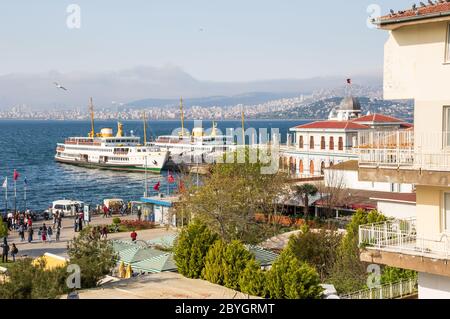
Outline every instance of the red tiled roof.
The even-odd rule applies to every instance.
[[[416,201],[416,193],[380,193],[376,196],[370,198],[373,200],[378,200],[395,201],[408,202],[415,203]]]
[[[427,7],[423,7],[418,3],[416,10],[410,9],[403,11],[400,13],[397,12],[393,15],[387,15],[380,17],[380,22],[382,23],[388,20],[393,20],[411,17],[426,18],[427,15],[430,15],[450,11],[450,2],[439,3],[432,5],[428,4],[427,1],[423,0],[423,2],[427,3]]]
[[[376,114],[372,114],[368,115],[352,120],[354,122],[366,122],[385,123],[400,123],[405,122],[401,120],[393,117],[374,113]]]
[[[369,128],[365,125],[355,123],[351,121],[336,121],[329,120],[325,121],[318,121],[298,126],[296,126],[296,128],[307,129],[367,129]]]

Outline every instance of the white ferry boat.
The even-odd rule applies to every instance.
[[[86,167],[126,171],[138,171],[160,173],[167,161],[169,156],[169,152],[156,146],[147,145],[145,136],[143,145],[140,141],[140,137],[132,136],[125,136],[123,132],[123,127],[121,123],[118,123],[118,129],[116,135],[113,135],[113,128],[102,128],[100,133],[95,133],[94,129],[92,100],[91,102],[91,123],[92,127],[88,137],[70,137],[66,139],[64,143],[58,143],[56,150],[55,160],[59,162]]]

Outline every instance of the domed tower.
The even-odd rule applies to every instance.
[[[341,121],[350,120],[357,118],[361,116],[361,106],[359,101],[356,97],[350,96],[345,98],[344,98],[338,107],[332,113],[331,111],[329,120],[337,120]]]

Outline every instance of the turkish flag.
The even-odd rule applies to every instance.
[[[156,183],[158,184],[155,184],[153,188],[155,189],[153,190],[159,191],[160,189],[160,182]]]
[[[14,181],[18,181],[16,180],[18,179],[20,175],[16,170],[17,169],[14,169],[13,178]]]

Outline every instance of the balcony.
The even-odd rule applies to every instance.
[[[361,260],[368,262],[378,263],[392,266],[437,274],[450,276],[450,265],[447,265],[450,255],[450,238],[446,235],[438,235],[434,238],[430,238],[418,236],[416,230],[416,219],[409,219],[407,220],[394,220],[375,224],[363,225],[359,227],[359,244],[363,251],[361,254]]]
[[[363,181],[371,181],[397,183],[408,183],[428,185],[448,185],[448,173],[450,170],[450,132],[428,132],[420,133],[409,130],[399,130],[397,131],[390,131],[378,132],[374,131],[366,132],[360,132],[358,135],[358,142],[359,178]]]

